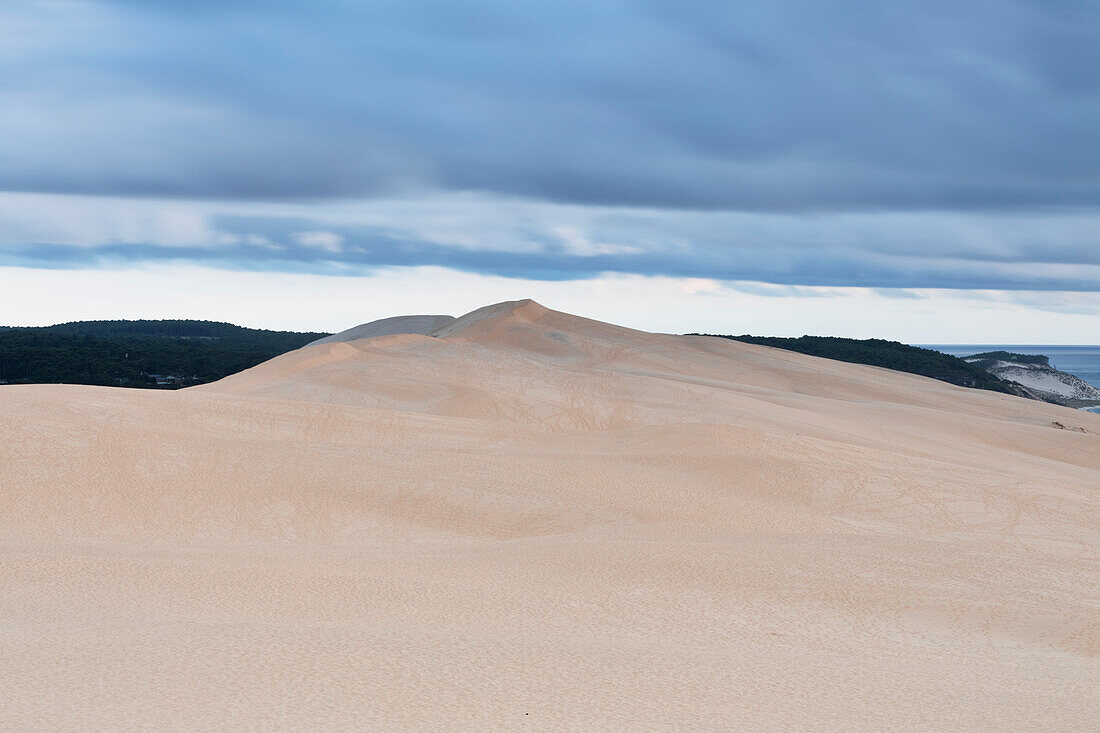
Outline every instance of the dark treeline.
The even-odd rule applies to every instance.
[[[1000,361],[1031,365],[1040,365],[1049,366],[1049,357],[1044,355],[1032,355],[1018,354],[1005,351],[994,351],[980,353],[964,357],[969,362],[986,369]]]
[[[815,356],[847,362],[871,365],[920,375],[962,386],[1020,395],[1018,388],[977,366],[957,357],[933,350],[880,339],[868,339],[864,340],[834,337],[804,336],[797,338],[715,335],[721,338],[784,349]]]
[[[161,376],[161,386],[170,388],[214,381],[306,344],[327,334],[272,331],[245,328],[226,323],[184,320],[146,320],[142,321],[92,321],[68,323],[45,327],[0,329],[0,379],[8,383],[71,383],[135,387],[157,387],[156,374]]]

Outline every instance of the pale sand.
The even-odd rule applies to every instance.
[[[1100,716],[1100,416],[876,369],[715,339],[647,334],[577,318],[519,301],[465,317],[430,335],[398,335],[309,346],[213,385],[173,393],[67,386],[0,387],[0,728],[7,730],[192,729],[870,729],[1096,730]]]
[[[410,316],[397,316],[359,325],[336,334],[318,339],[310,343],[311,346],[325,343],[346,342],[367,338],[400,334],[421,334],[426,335],[452,323],[456,320],[453,316],[445,315],[412,315]]]

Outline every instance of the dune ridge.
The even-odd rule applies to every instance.
[[[0,587],[0,727],[11,729],[155,728],[514,729],[1091,729],[1100,715],[1100,416],[899,373],[720,339],[647,333],[561,313],[527,300],[492,305],[462,316],[405,316],[361,325],[215,383],[170,393],[49,385],[0,387]]]
[[[329,343],[355,341],[360,339],[399,334],[417,334],[426,335],[454,321],[454,317],[445,315],[410,315],[386,318],[362,324],[332,335],[315,340],[306,346]]]

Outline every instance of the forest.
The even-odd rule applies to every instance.
[[[840,361],[871,365],[926,376],[961,386],[1014,394],[1021,394],[1016,386],[960,358],[930,349],[907,345],[899,342],[877,339],[854,339],[837,337],[803,336],[795,338],[766,337],[747,335],[696,334],[715,336],[743,342],[778,348]]]
[[[328,334],[278,331],[245,328],[228,323],[190,320],[121,320],[73,322],[44,327],[0,327],[0,382],[9,384],[30,383],[68,383],[145,388],[176,388],[214,381],[306,344]]]

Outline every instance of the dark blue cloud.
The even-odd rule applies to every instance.
[[[640,0],[581,1],[409,0],[70,0],[61,14],[47,3],[0,4],[0,191],[58,195],[0,194],[0,263],[73,269],[180,260],[219,267],[346,274],[393,266],[430,265],[522,278],[571,279],[612,272],[836,286],[1100,290],[1100,4],[1062,0],[930,0],[921,3]]]
[[[1059,0],[934,0],[918,3],[845,2],[539,1],[350,0],[146,2],[75,2],[63,16],[37,3],[0,10],[2,29],[22,38],[1,54],[0,189],[237,199],[357,197],[420,190],[470,190],[561,202],[766,211],[961,209],[1100,205],[1100,4]]]

